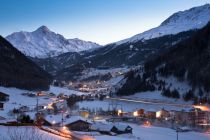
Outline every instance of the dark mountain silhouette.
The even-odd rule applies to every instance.
[[[23,89],[35,90],[48,89],[52,79],[51,75],[50,75],[25,56],[19,51],[15,48],[6,40],[1,36],[0,37],[0,86],[11,87],[15,87]]]

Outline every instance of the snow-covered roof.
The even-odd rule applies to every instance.
[[[66,120],[64,122],[65,125],[67,125],[80,120],[88,123],[93,123],[91,121],[80,116],[70,116],[70,118],[66,118]]]
[[[107,131],[111,131],[111,129],[115,127],[116,128],[120,131],[124,131],[130,126],[126,125],[117,123],[107,123],[107,124],[100,122],[92,124],[91,128],[92,130]]]
[[[129,126],[130,128],[130,126],[122,124],[116,123],[114,125],[117,129],[121,131],[125,131]]]
[[[93,130],[104,131],[108,131],[106,132],[110,131],[111,131],[111,130],[114,126],[110,124],[99,123],[95,123],[91,125],[91,129]]]
[[[0,95],[3,96],[10,96],[8,94],[1,92],[0,91]]]
[[[64,115],[63,117],[63,124],[66,125],[67,125],[80,120],[90,123],[91,123],[91,121],[84,118],[80,116],[71,116],[68,118],[67,119]],[[57,114],[59,115],[49,115],[45,118],[48,122],[57,124],[62,122],[62,114]]]

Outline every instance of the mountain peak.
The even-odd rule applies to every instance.
[[[206,4],[201,6],[190,8],[189,10],[181,11],[175,13],[171,15],[171,16],[161,23],[161,26],[164,26],[177,23],[180,19],[181,22],[181,20],[184,21],[182,20],[191,21],[192,23],[199,24],[197,23],[202,21],[200,20],[206,19],[204,18],[209,16],[204,16],[210,13],[210,4]],[[208,20],[207,18],[206,20]]]
[[[101,46],[92,42],[91,42],[75,39],[67,39],[62,36],[62,35],[54,33],[54,32],[49,30],[47,26],[41,26],[36,30],[32,32],[17,32],[10,35],[6,37],[7,40],[11,42],[14,46],[15,47],[26,55],[31,57],[35,57],[44,58],[52,56],[56,56],[63,53],[70,52],[76,52],[83,51],[100,47]]]
[[[46,32],[50,32],[49,28],[47,26],[43,25],[39,27],[36,31]]]
[[[194,7],[184,11],[180,11],[173,14],[171,16],[161,23],[161,25],[157,27],[144,32],[133,36],[129,38],[116,42],[114,43],[117,45],[118,45],[129,42],[136,42],[140,40],[146,40],[159,37],[166,35],[175,34],[186,31],[199,29],[205,26],[210,20],[210,4],[205,4],[205,5]]]

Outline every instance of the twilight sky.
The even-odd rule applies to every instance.
[[[175,12],[188,9],[195,6],[203,5],[210,2],[210,0],[0,0],[0,35],[5,36],[18,31],[32,31],[42,25],[46,25],[50,30],[63,35],[67,38],[78,38],[95,42],[103,45],[109,43],[121,40],[155,27],[168,17]]]

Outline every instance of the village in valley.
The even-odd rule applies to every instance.
[[[0,121],[0,140],[210,140],[210,0],[177,0],[171,1],[123,0],[25,0],[0,0]]]
[[[35,125],[42,130],[65,138],[86,139],[92,139],[104,136],[121,137],[131,137],[134,139],[140,139],[139,133],[136,136],[136,126],[148,128],[157,127],[171,129],[174,134],[174,138],[177,137],[175,133],[181,133],[194,132],[207,134],[210,133],[210,110],[209,106],[203,105],[196,105],[162,102],[151,100],[142,100],[126,98],[116,98],[110,94],[111,86],[113,83],[112,81],[109,86],[106,81],[96,81],[95,84],[86,82],[76,83],[70,82],[71,84],[63,82],[64,83],[58,83],[55,81],[53,86],[51,86],[49,91],[32,92],[13,88],[0,88],[0,98],[1,102],[0,105],[1,109],[0,124],[6,126],[31,126]],[[119,78],[122,74],[112,77],[119,82]]]

